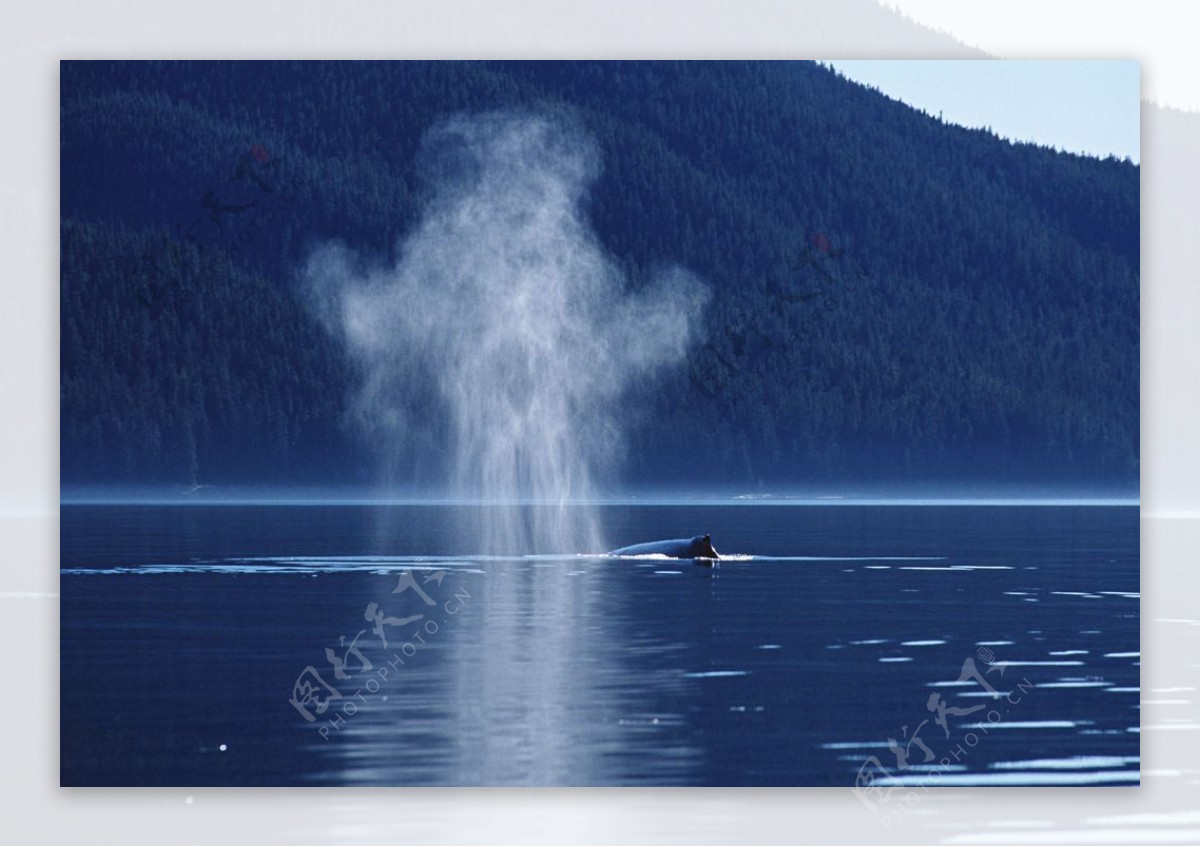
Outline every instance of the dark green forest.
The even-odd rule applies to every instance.
[[[849,482],[1074,485],[1136,490],[1139,470],[1139,168],[1128,161],[1078,156],[950,125],[808,62],[66,62],[61,65],[61,474],[63,483],[292,484],[373,483],[377,462],[346,411],[355,373],[342,348],[324,333],[297,292],[296,270],[314,244],[333,238],[385,261],[420,214],[426,190],[416,172],[422,133],[447,114],[511,108],[558,114],[586,128],[602,151],[603,169],[586,203],[598,237],[636,285],[666,263],[684,265],[712,288],[702,343],[633,417],[624,480],[762,486]]]

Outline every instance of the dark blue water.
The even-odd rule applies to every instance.
[[[446,506],[71,506],[61,511],[61,782],[66,785],[854,785],[857,780],[888,784],[1136,784],[1139,770],[1139,539],[1137,507],[1073,507],[704,505],[603,507],[603,520],[613,545],[709,532],[726,560],[713,569],[679,561],[588,558],[486,558],[461,547],[462,528],[482,519],[480,507]],[[347,678],[338,679],[327,647]]]

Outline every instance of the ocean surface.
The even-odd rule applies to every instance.
[[[597,506],[611,546],[707,533],[724,558],[715,568],[677,560],[594,556],[480,556],[461,542],[488,509],[477,505],[64,505],[61,510],[60,781],[66,786],[355,785],[860,786],[863,799],[905,785],[1126,785],[1139,783],[1139,516],[1137,506],[815,505],[726,503]]]

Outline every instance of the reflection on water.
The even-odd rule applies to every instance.
[[[421,654],[404,669],[404,692],[371,702],[336,732],[332,743],[314,748],[323,765],[313,781],[336,784],[591,785],[618,784],[679,784],[698,771],[702,751],[687,720],[687,704],[698,698],[691,679],[708,674],[687,673],[684,645],[643,638],[622,597],[607,578],[610,563],[591,561],[486,561],[487,569],[459,568],[455,572],[485,574],[487,578],[467,582],[461,607],[440,639],[427,638]],[[628,752],[653,749],[653,758],[642,767]]]
[[[364,514],[358,508],[260,509],[63,508],[62,771],[64,784],[753,785],[863,785],[865,765],[873,791],[928,784],[1130,784],[1140,779],[1137,509],[855,508],[614,508],[608,523],[629,539],[683,535],[700,526],[740,554],[711,569],[687,562],[596,557],[486,557],[453,552],[454,509],[405,507]],[[308,667],[337,698],[309,701],[310,722],[288,701]],[[379,519],[411,526],[412,546],[375,547]],[[1189,725],[1164,715],[1162,726]]]

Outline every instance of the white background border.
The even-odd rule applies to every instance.
[[[7,707],[0,723],[0,817],[4,839],[19,843],[297,843],[301,842],[690,843],[1195,843],[1200,840],[1200,814],[1192,811],[1200,776],[1200,717],[1192,704],[1186,729],[1172,730],[1148,707],[1143,713],[1143,784],[1141,788],[941,790],[922,795],[905,818],[886,826],[846,789],[696,790],[87,790],[58,788],[58,605],[57,600],[58,374],[58,60],[68,58],[835,58],[966,57],[986,55],[868,0],[821,2],[678,0],[303,2],[41,2],[10,0],[0,7],[0,109],[6,127],[0,135],[0,398],[0,632],[7,647]],[[1196,259],[1191,253],[1198,220],[1200,114],[1145,105],[1143,109],[1143,559],[1143,687],[1200,687],[1200,622],[1196,615],[1200,442],[1195,436]],[[1005,57],[1141,59],[1144,85],[1163,101],[1195,106],[1197,74],[1177,78],[1192,51],[1177,35],[1196,28],[1165,17],[1165,3],[956,3],[953,17],[936,20],[938,3],[899,3],[935,26],[969,28],[967,39]],[[1110,24],[1112,16],[1155,18],[1155,26],[1128,27],[1129,42]],[[996,24],[1004,16],[1023,16],[1024,28]]]

